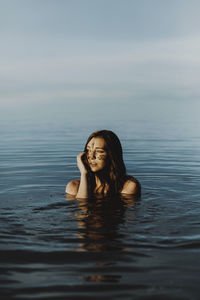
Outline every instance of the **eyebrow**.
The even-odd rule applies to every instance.
[[[95,147],[95,149],[99,149],[106,150],[104,148],[100,147]],[[89,146],[87,146],[87,148],[92,148]]]

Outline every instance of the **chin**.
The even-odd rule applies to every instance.
[[[104,168],[93,167],[95,168],[91,168],[91,171],[95,173],[101,172],[103,169]]]
[[[99,171],[101,171],[97,168],[91,168],[91,171],[95,173]]]

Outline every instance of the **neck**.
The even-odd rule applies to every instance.
[[[96,174],[95,177],[96,187],[99,187],[101,184],[101,182],[98,176]]]
[[[96,192],[94,193],[103,194],[105,195],[108,191],[109,187],[107,183],[101,181],[101,180],[96,174],[95,176],[95,180],[96,186],[94,190]]]

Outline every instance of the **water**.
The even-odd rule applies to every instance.
[[[101,299],[105,298],[118,299],[199,299],[200,295],[199,279],[200,263],[200,191],[199,187],[200,177],[200,136],[195,123],[177,122],[172,123],[162,122],[120,122],[114,124],[108,121],[82,127],[75,122],[23,123],[4,123],[1,127],[1,142],[0,147],[1,157],[0,204],[1,208],[0,223],[0,277],[1,299]],[[142,196],[140,200],[122,199],[87,201],[66,200],[64,191],[66,183],[72,179],[80,176],[76,166],[76,155],[82,150],[87,137],[94,129],[105,128],[113,130],[120,136],[124,151],[124,157],[128,172],[138,178],[142,185]]]

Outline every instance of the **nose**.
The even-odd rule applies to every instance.
[[[95,159],[96,158],[96,154],[95,151],[91,151],[89,154],[89,158],[91,159]]]

